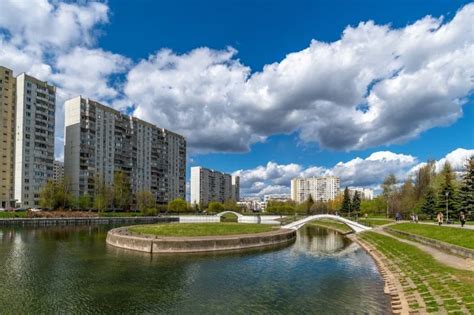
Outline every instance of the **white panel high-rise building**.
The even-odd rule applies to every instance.
[[[162,205],[176,198],[185,198],[186,147],[186,139],[182,136],[139,119],[125,114],[92,100],[80,97],[65,102],[65,177],[71,185],[71,190],[75,195],[94,194],[95,186],[95,180],[99,178],[108,184],[112,184],[115,172],[122,171],[130,178],[132,191],[136,192],[141,190],[150,191],[156,196],[156,201]]]
[[[16,79],[16,109],[15,162],[15,173],[14,196],[17,203],[24,207],[34,207],[39,205],[40,191],[49,179],[53,178],[55,111],[55,100],[56,88],[46,82],[41,81],[25,74],[21,74]]]
[[[291,180],[291,199],[299,203],[306,201],[311,194],[312,199],[316,201],[318,200],[326,201],[335,199],[340,189],[340,181],[339,177],[333,176],[327,176],[323,177],[301,178],[295,178]]]
[[[240,195],[240,180],[239,176],[235,176],[217,171],[201,167],[191,167],[191,204],[197,204],[206,207],[210,201],[224,202],[227,200],[239,201]]]

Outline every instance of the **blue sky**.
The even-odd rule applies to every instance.
[[[275,1],[259,0],[199,1],[189,0],[167,1],[138,0],[133,2],[121,0],[72,2],[33,0],[26,4],[13,0],[4,0],[0,5],[0,64],[13,68],[17,73],[24,71],[58,85],[58,101],[57,126],[64,122],[63,101],[78,94],[95,99],[186,136],[189,144],[189,166],[200,165],[228,172],[237,172],[242,176],[244,195],[288,191],[289,178],[300,175],[307,176],[332,173],[340,176],[344,184],[376,187],[389,172],[394,172],[402,179],[426,159],[449,160],[459,168],[464,158],[474,152],[473,64],[471,60],[474,43],[472,24],[474,6],[467,1]],[[56,156],[62,158],[63,130],[57,127]],[[367,113],[358,109],[367,106]]]
[[[342,32],[347,25],[356,25],[362,21],[373,20],[378,24],[390,24],[394,27],[403,27],[427,15],[444,16],[448,19],[452,18],[456,11],[470,1],[250,1],[208,1],[182,0],[166,2],[139,0],[140,5],[131,6],[125,1],[109,1],[112,10],[111,23],[103,28],[106,35],[100,38],[100,46],[138,60],[165,46],[181,54],[201,46],[221,49],[229,45],[238,49],[238,58],[255,71],[260,71],[264,65],[283,59],[287,53],[304,49],[313,38],[322,41],[334,41],[340,38]],[[447,127],[437,127],[425,132],[418,137],[401,145],[377,146],[366,150],[340,151],[320,149],[316,144],[302,144],[294,133],[269,137],[265,142],[254,144],[249,153],[218,153],[192,156],[193,164],[206,166],[229,172],[256,167],[272,160],[281,164],[298,163],[305,165],[318,165],[330,167],[340,161],[346,161],[358,156],[365,157],[376,151],[387,150],[416,156],[421,160],[442,158],[447,153],[461,147],[474,148],[473,138],[474,110],[471,105],[464,107],[464,116],[455,123]]]

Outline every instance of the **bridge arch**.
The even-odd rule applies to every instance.
[[[226,214],[233,214],[237,216],[239,218],[245,217],[243,215],[234,211],[226,210],[228,211],[225,211],[221,212],[215,215],[218,217],[220,217]]]
[[[327,214],[319,214],[317,215],[313,215],[291,223],[286,225],[282,226],[282,228],[291,229],[297,230],[306,224],[312,221],[324,219],[330,219],[338,221],[344,223],[356,233],[364,231],[372,229],[371,228],[363,225],[354,221],[339,216]]]

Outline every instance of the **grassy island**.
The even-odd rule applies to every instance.
[[[130,232],[145,234],[161,236],[181,237],[204,236],[212,236],[233,235],[257,233],[268,232],[273,230],[272,225],[235,223],[182,223],[180,224],[162,224],[150,225],[134,226],[129,228]]]

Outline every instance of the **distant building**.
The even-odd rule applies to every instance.
[[[15,152],[14,148],[15,142],[15,94],[16,80],[11,69],[0,66],[0,140],[0,209],[15,207],[14,194],[14,156]]]
[[[40,191],[49,179],[53,178],[54,149],[55,139],[54,135],[55,129],[55,106],[56,88],[46,82],[37,79],[26,74],[20,74],[16,79],[16,118],[15,153],[15,173],[14,196],[17,203],[24,207],[33,207],[39,205],[40,195]]]
[[[53,180],[56,182],[61,182],[64,178],[64,166],[63,162],[55,160],[53,166]]]
[[[374,193],[372,189],[365,188],[359,187],[350,187],[348,188],[351,198],[353,197],[356,191],[359,192],[361,199],[366,200],[372,200],[374,197]]]
[[[273,201],[279,201],[284,202],[292,199],[290,194],[268,194],[263,197],[264,202]]]
[[[205,207],[212,201],[224,202],[227,200],[231,200],[238,201],[240,193],[239,177],[213,170],[201,167],[191,167],[191,204],[198,204]]]
[[[260,212],[264,211],[265,207],[265,203],[259,198],[255,197],[256,198],[249,197],[247,197],[237,203],[237,205],[241,207],[243,209],[248,210],[246,211]]]
[[[157,203],[164,204],[176,198],[185,199],[186,139],[182,136],[139,119],[125,114],[92,100],[80,97],[76,97],[65,102],[65,126],[64,173],[71,186],[71,191],[77,196],[86,194],[93,195],[95,190],[95,182],[98,178],[109,184],[113,183],[115,172],[120,171],[126,174],[130,178],[132,191],[150,191],[155,195]]]
[[[299,203],[306,201],[311,194],[313,200],[317,201],[321,200],[326,201],[335,199],[340,189],[340,181],[339,177],[331,176],[327,176],[323,177],[301,178],[295,178],[291,180],[291,199]]]

